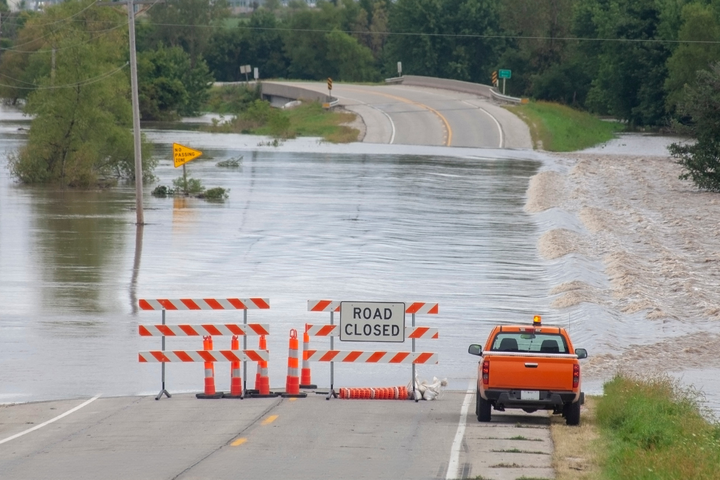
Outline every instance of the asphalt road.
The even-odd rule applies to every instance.
[[[343,107],[356,113],[363,119],[365,126],[364,142],[418,145],[489,148],[532,148],[529,131],[526,125],[509,111],[485,97],[447,90],[399,85],[370,86],[334,83],[332,93]],[[327,93],[327,84],[311,82],[273,82],[305,88],[320,92]]]
[[[327,399],[311,392],[307,398],[231,399],[199,400],[189,393],[155,401],[153,397],[130,397],[31,403],[0,407],[0,475],[4,480],[37,479],[229,479],[315,479],[325,477],[345,479],[424,479],[467,478],[552,478],[548,417],[542,413],[495,415],[491,424],[479,424],[474,417],[474,395],[450,390],[434,401],[364,400]]]

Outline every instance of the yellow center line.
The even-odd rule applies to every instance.
[[[239,446],[243,444],[247,441],[247,438],[240,438],[231,443],[231,446]]]
[[[348,90],[362,93],[366,93],[374,94],[391,98],[407,103],[416,105],[428,110],[433,113],[440,118],[444,125],[446,129],[447,135],[445,146],[450,146],[452,141],[452,130],[447,120],[440,112],[433,108],[429,106],[419,102],[414,101],[401,97],[389,94],[364,90],[359,90],[345,87]]]
[[[297,401],[297,398],[296,397],[293,397],[289,398],[289,400],[290,402]]]
[[[273,422],[274,421],[278,418],[278,415],[271,415],[261,422],[261,425],[267,425]]]

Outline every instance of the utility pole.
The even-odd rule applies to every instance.
[[[133,121],[134,150],[135,170],[136,202],[136,209],[137,217],[136,224],[140,226],[144,225],[143,198],[143,179],[140,122],[138,89],[135,33],[135,17],[134,6],[138,4],[147,4],[164,3],[164,0],[125,0],[114,2],[98,2],[97,5],[102,6],[111,6],[126,5],[128,17],[130,59]]]
[[[137,74],[136,48],[135,37],[135,24],[134,7],[135,3],[131,0],[127,0],[130,57],[131,71],[132,104],[133,114],[133,125],[135,172],[137,225],[144,225],[143,198],[143,177],[140,122]]]

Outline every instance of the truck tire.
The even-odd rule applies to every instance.
[[[476,394],[476,410],[477,418],[479,422],[491,422],[491,403],[481,397],[479,389]]]
[[[567,426],[577,426],[580,424],[580,420],[581,402],[577,400],[577,402],[566,404],[564,408],[564,414]]]

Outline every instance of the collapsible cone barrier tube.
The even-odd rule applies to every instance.
[[[275,397],[281,394],[270,391],[269,384],[268,361],[258,361],[258,372],[256,378],[256,384],[255,382],[256,389],[252,391],[249,395],[255,398],[262,398]],[[259,341],[259,350],[267,350],[267,343],[264,335],[261,335]]]
[[[305,331],[303,337],[303,360],[301,374],[301,379],[300,388],[309,389],[316,389],[318,385],[312,384],[311,375],[310,363],[308,359],[308,354],[310,337],[308,331],[309,326],[307,323],[305,326]]]
[[[240,370],[241,366],[241,362],[231,362],[231,389],[230,393],[224,393],[222,398],[236,398],[243,399],[242,388],[242,380]],[[239,350],[239,341],[237,336],[233,336],[231,342],[231,350],[235,351]]]
[[[300,380],[299,375],[299,349],[297,335],[297,331],[291,328],[290,333],[289,347],[288,364],[288,372],[286,384],[286,392],[281,394],[284,397],[305,397],[308,395],[299,391]]]
[[[402,386],[400,387],[376,388],[340,388],[338,393],[341,399],[370,399],[405,400],[409,399],[407,387]]]
[[[205,380],[205,388],[204,393],[200,394],[201,393],[196,394],[196,398],[201,399],[215,399],[224,397],[222,392],[216,392],[215,388],[214,373],[214,366],[213,362],[204,362]],[[203,336],[203,348],[205,351],[209,351],[213,349],[212,336]]]

